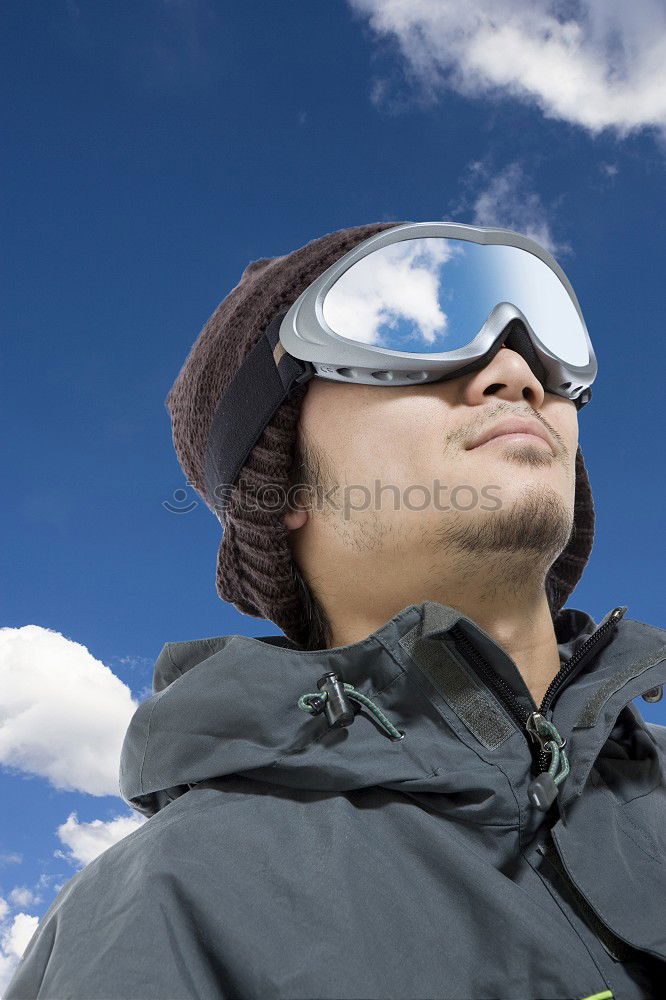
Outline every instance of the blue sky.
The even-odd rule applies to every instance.
[[[663,628],[664,389],[663,278],[666,244],[666,14],[659,0],[620,4],[583,0],[578,4],[439,0],[412,7],[404,0],[214,2],[210,0],[10,1],[2,5],[5,260],[2,295],[4,468],[11,471],[5,485],[0,686],[19,692],[22,716],[0,700],[0,717],[13,720],[0,741],[0,989],[58,889],[94,856],[137,826],[137,815],[114,793],[121,740],[135,706],[149,695],[153,663],[164,642],[222,634],[268,635],[280,630],[219,601],[213,585],[220,525],[186,483],[175,456],[164,399],[200,329],[250,260],[288,252],[325,233],[366,222],[440,219],[517,229],[547,245],[566,270],[581,303],[600,366],[592,403],[580,413],[580,437],[596,501],[597,527],[593,556],[569,604],[599,618],[624,603],[629,616]],[[638,704],[646,719],[666,724],[666,706]],[[91,685],[89,702],[79,689],[84,675]],[[163,504],[193,508],[172,514]]]

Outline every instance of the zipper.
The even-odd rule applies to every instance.
[[[599,918],[584,895],[578,888],[570,877],[561,860],[551,837],[537,849],[549,865],[553,868],[566,889],[558,887],[560,894],[569,896],[568,902],[574,910],[597,938],[608,953],[614,960],[626,962],[636,958],[636,949],[622,939],[606,924]]]
[[[511,687],[491,666],[465,634],[458,623],[448,630],[456,645],[473,666],[487,686],[491,689],[524,734],[531,752],[537,744],[538,749],[537,776],[528,789],[532,803],[545,811],[557,795],[558,787],[548,772],[550,760],[553,754],[553,741],[557,744],[557,757],[566,744],[546,716],[556,697],[566,685],[578,674],[594,655],[609,642],[618,623],[628,609],[626,605],[611,610],[591,635],[586,639],[572,656],[563,663],[547,689],[540,706],[530,713],[526,711],[516,697]],[[567,763],[563,777],[569,772]]]

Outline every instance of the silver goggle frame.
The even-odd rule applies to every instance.
[[[358,245],[333,264],[302,293],[285,315],[279,330],[279,338],[285,350],[294,357],[310,362],[320,377],[336,381],[378,385],[406,385],[430,382],[453,377],[477,367],[512,321],[521,321],[546,374],[545,388],[558,395],[580,401],[579,406],[588,400],[583,391],[589,388],[597,373],[597,362],[577,297],[563,270],[549,253],[528,237],[508,230],[478,227],[452,223],[421,222],[404,224],[381,232]],[[323,303],[332,287],[350,267],[377,250],[402,241],[429,237],[440,237],[482,244],[497,244],[516,247],[536,256],[554,273],[564,287],[580,319],[580,334],[586,342],[589,362],[581,367],[564,361],[545,345],[527,318],[516,305],[509,302],[498,303],[479,330],[470,332],[470,342],[462,348],[437,354],[406,353],[360,343],[338,335],[325,321]]]

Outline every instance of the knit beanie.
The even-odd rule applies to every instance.
[[[282,522],[283,510],[259,509],[268,506],[243,503],[244,490],[256,491],[271,484],[287,494],[296,441],[299,410],[309,384],[301,385],[283,402],[259,438],[245,464],[222,512],[215,504],[215,498],[207,495],[205,472],[205,448],[211,422],[220,398],[240,365],[277,312],[288,308],[317,277],[353,247],[380,231],[404,223],[386,222],[348,228],[325,235],[286,255],[255,260],[247,265],[237,285],[228,293],[203,327],[164,402],[171,417],[173,442],[181,468],[189,482],[222,524],[223,532],[216,563],[216,589],[219,596],[245,615],[272,620],[297,647],[307,647],[307,620],[294,576],[288,529]],[[594,529],[594,508],[588,477],[580,447],[575,462],[576,475],[574,524],[570,542],[550,569],[545,586],[553,617],[563,606],[581,576],[592,549]]]

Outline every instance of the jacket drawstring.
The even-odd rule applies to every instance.
[[[325,712],[330,728],[348,727],[355,720],[355,713],[350,699],[366,707],[387,731],[392,740],[402,740],[406,734],[395,727],[377,705],[369,698],[357,691],[352,684],[341,681],[334,671],[324,673],[317,683],[319,691],[303,694],[297,702],[298,708],[315,716]],[[551,757],[550,766],[530,783],[529,794],[531,801],[542,809],[547,807],[557,794],[558,787],[569,773],[569,763],[564,747],[567,741],[562,739],[554,724],[538,713],[533,713],[528,722],[527,731]]]
[[[570,769],[568,758],[564,748],[567,741],[561,737],[553,723],[545,718],[542,714],[535,712],[529,716],[526,728],[530,737],[536,741],[544,752],[551,755],[551,761],[547,770],[540,773],[531,781],[528,787],[528,796],[532,804],[544,811],[548,808],[557,795],[559,786],[569,773]]]
[[[341,681],[334,672],[326,672],[317,683],[320,692],[303,694],[296,703],[300,709],[314,715],[325,712],[330,728],[348,727],[355,719],[355,713],[349,699],[356,701],[367,708],[385,728],[393,740],[402,740],[406,734],[396,728],[376,704],[370,699],[356,690],[351,684]]]

